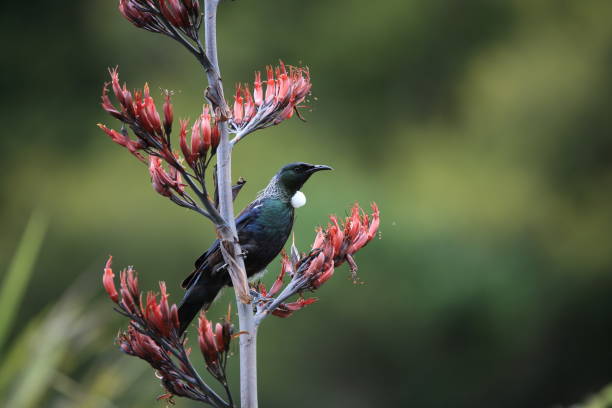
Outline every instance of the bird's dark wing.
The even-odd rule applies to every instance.
[[[213,242],[210,248],[195,261],[195,270],[188,276],[184,280],[181,285],[182,288],[188,288],[192,282],[201,272],[208,271],[218,264],[223,262],[222,254],[220,250],[220,243],[218,239]],[[258,200],[256,200],[243,209],[240,214],[236,218],[236,227],[240,238],[240,232],[245,229],[248,225],[250,223],[257,218],[258,210]]]

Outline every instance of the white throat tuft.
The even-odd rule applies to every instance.
[[[291,200],[291,204],[294,208],[298,208],[304,206],[306,203],[306,196],[301,191],[297,191],[292,197]]]

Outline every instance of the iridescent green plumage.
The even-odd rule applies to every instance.
[[[293,163],[283,167],[273,178],[257,198],[242,211],[236,219],[236,225],[240,243],[244,253],[247,276],[252,276],[264,270],[271,261],[280,253],[290,234],[294,219],[294,209],[290,200],[314,172],[322,170],[331,170],[329,166],[315,165],[304,163]],[[217,240],[211,246],[196,262],[194,272],[186,278],[183,283],[186,293],[179,307],[179,316],[182,332],[202,308],[207,309],[225,285],[232,285]]]

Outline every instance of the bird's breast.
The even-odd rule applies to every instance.
[[[292,228],[294,212],[292,207],[286,203],[278,201],[265,203],[260,207],[256,209],[257,213],[254,221],[249,223],[239,234],[241,244],[247,249],[246,260],[247,274],[251,275],[265,268],[280,252],[284,246],[290,234]]]

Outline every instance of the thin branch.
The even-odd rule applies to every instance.
[[[267,304],[260,309],[255,316],[255,323],[258,327],[263,320],[273,311],[277,308],[286,300],[292,296],[300,292],[301,288],[302,290],[304,281],[298,278],[297,280],[292,280],[281,292],[273,301]]]
[[[220,143],[217,152],[217,175],[219,198],[219,207],[221,215],[226,222],[225,226],[218,229],[221,240],[221,249],[229,270],[236,294],[239,319],[240,331],[246,333],[240,336],[240,370],[241,408],[257,408],[257,383],[256,342],[257,328],[255,324],[252,304],[242,303],[250,300],[244,259],[238,255],[242,252],[239,244],[234,217],[231,170],[231,157],[232,147],[229,141],[229,131],[226,119],[231,115],[224,97],[219,69],[216,38],[216,17],[219,0],[204,0],[205,15],[204,15],[206,52],[217,75],[207,71],[209,86],[206,96],[212,104],[219,118]]]
[[[204,0],[205,52],[211,64],[211,68],[206,70],[209,86],[206,93],[207,97],[215,109],[219,110],[219,114],[222,120],[229,118],[231,113],[225,100],[224,95],[221,76],[219,68],[216,35],[216,28],[217,10],[220,0]],[[227,133],[227,126],[224,132]]]

